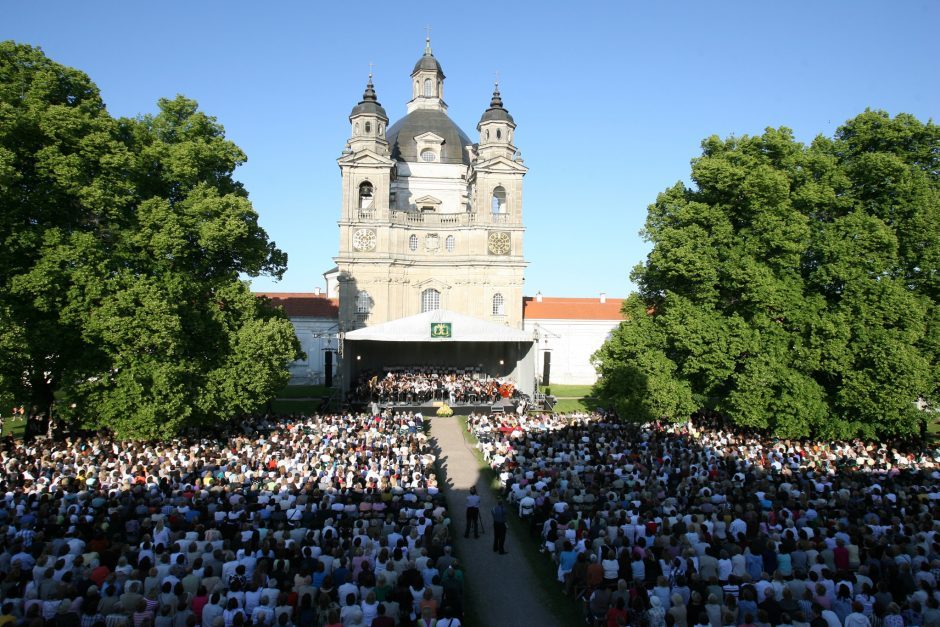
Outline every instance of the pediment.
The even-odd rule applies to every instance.
[[[426,132],[421,134],[414,137],[414,140],[419,143],[423,143],[440,145],[444,142],[444,138],[439,136],[432,132]]]
[[[435,278],[429,278],[416,284],[416,286],[423,290],[426,289],[432,288],[442,292],[446,290],[450,289],[451,286]]]
[[[374,166],[390,167],[394,165],[394,161],[387,157],[370,150],[364,150],[346,155],[337,160],[341,165]]]
[[[421,197],[414,200],[415,204],[420,206],[425,205],[431,205],[438,206],[442,204],[442,201],[430,195],[426,195]]]
[[[495,158],[484,161],[478,161],[473,168],[478,171],[483,170],[491,172],[519,172],[524,173],[528,171],[527,167],[520,163],[504,157],[500,156]]]

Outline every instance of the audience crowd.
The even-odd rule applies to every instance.
[[[487,461],[499,474],[507,499],[553,562],[561,589],[584,602],[587,623],[612,627],[619,625],[681,626],[778,625],[835,627],[940,625],[940,538],[937,534],[937,509],[940,498],[940,452],[922,445],[855,441],[830,443],[777,439],[726,428],[704,416],[680,425],[631,426],[597,415],[505,415],[472,415],[468,422]]]
[[[456,627],[463,603],[463,572],[451,553],[448,516],[434,476],[434,460],[419,415],[326,415],[307,418],[245,420],[235,430],[159,443],[117,442],[103,436],[23,442],[3,441],[0,455],[0,626],[167,627],[431,625],[438,616]]]
[[[459,625],[463,609],[463,571],[451,552],[450,521],[434,473],[434,460],[420,415],[387,413],[245,420],[234,429],[160,443],[116,442],[103,435],[18,442],[8,438],[0,446],[0,626],[161,627]],[[471,415],[468,421],[485,459],[498,473],[508,503],[552,562],[561,590],[582,602],[588,624],[699,627],[778,625],[836,627],[940,625],[940,538],[935,520],[940,499],[940,451],[911,443],[817,442],[778,439],[727,428],[707,416],[679,425],[629,425],[602,415]],[[390,371],[386,377],[469,384],[498,381],[476,372]]]

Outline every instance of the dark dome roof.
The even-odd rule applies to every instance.
[[[454,164],[461,163],[469,165],[470,161],[466,147],[471,146],[472,142],[464,132],[442,111],[434,109],[416,109],[388,128],[387,135],[392,157],[398,161],[419,162],[415,137],[429,131],[443,138],[442,154],[439,162]]]
[[[507,110],[503,106],[499,90],[497,85],[494,90],[490,105],[481,118],[480,123],[488,121],[505,121],[514,125],[514,120]]]
[[[427,70],[436,71],[442,78],[444,75],[441,65],[433,55],[425,54],[415,64],[412,74],[414,74],[422,70]]]
[[[430,44],[430,37],[428,36],[423,56],[417,61],[412,72],[412,75],[422,70],[436,71],[441,78],[446,78],[443,72],[440,64],[433,55]]]
[[[387,120],[388,118],[384,108],[379,103],[375,102],[363,101],[356,105],[352,110],[350,114],[350,117],[360,114],[366,114],[364,113],[376,114]]]
[[[350,116],[351,117],[361,114],[375,114],[380,116],[388,122],[388,118],[384,109],[378,101],[376,96],[370,73],[370,77],[364,93],[363,98],[351,111]]]

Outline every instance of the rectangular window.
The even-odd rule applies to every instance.
[[[505,304],[504,297],[498,293],[493,296],[492,303],[492,316],[505,316]]]
[[[440,309],[440,292],[434,289],[427,289],[422,292],[422,313]]]

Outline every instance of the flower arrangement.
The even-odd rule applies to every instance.
[[[453,409],[446,404],[442,404],[436,411],[436,415],[439,417],[449,417],[453,415]]]

